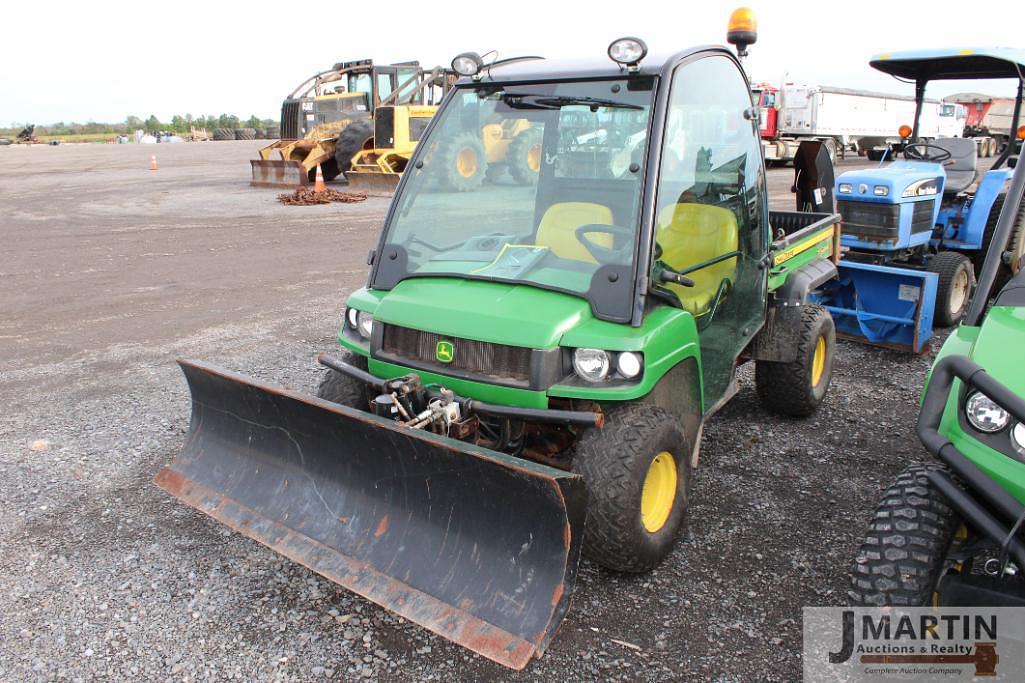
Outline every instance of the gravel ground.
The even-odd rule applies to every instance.
[[[666,562],[645,577],[621,576],[584,562],[570,612],[548,652],[521,673],[510,672],[384,611],[179,503],[149,483],[157,469],[176,455],[188,425],[188,393],[173,358],[199,358],[296,389],[311,390],[319,375],[315,353],[333,348],[341,301],[366,275],[362,261],[385,204],[278,208],[272,195],[244,188],[251,143],[218,143],[161,149],[160,181],[141,172],[150,150],[93,147],[0,151],[0,200],[10,218],[0,230],[8,247],[0,256],[0,298],[14,313],[0,325],[0,503],[0,681],[129,679],[153,681],[246,680],[552,680],[637,679],[792,680],[801,676],[801,606],[841,604],[848,570],[878,492],[907,462],[926,457],[912,433],[919,388],[931,360],[841,342],[827,401],[816,417],[803,421],[773,417],[759,408],[749,368],[742,372],[740,394],[706,426],[688,530]],[[773,187],[785,187],[792,171],[771,171]],[[260,254],[280,271],[270,277],[267,264],[251,266]]]

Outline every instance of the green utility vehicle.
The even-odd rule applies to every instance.
[[[369,284],[349,296],[338,340],[347,353],[319,359],[328,369],[316,398],[270,386],[207,365],[182,361],[193,396],[192,425],[182,455],[157,476],[157,483],[190,504],[388,609],[507,666],[520,668],[546,648],[569,605],[581,547],[606,568],[631,572],[648,571],[668,554],[685,519],[703,423],[737,391],[737,366],[753,360],[758,395],[769,410],[806,417],[820,405],[830,381],[835,332],[828,312],[807,302],[809,293],[836,275],[840,227],[837,214],[770,212],[758,128],[747,79],[736,56],[723,47],[700,47],[656,60],[639,39],[613,42],[607,60],[561,65],[534,59],[484,65],[476,54],[459,55],[452,67],[463,75],[420,140],[393,198],[378,245],[371,254]],[[499,176],[455,188],[443,180],[453,159],[468,177],[483,168],[482,126],[530,127],[539,178],[527,186]]]
[[[1025,606],[1025,542],[1021,532],[1025,517],[1025,375],[1022,349],[1025,345],[1025,245],[1020,238],[1025,230],[1025,165],[1018,164],[998,218],[969,311],[959,328],[947,338],[931,371],[923,397],[917,428],[922,444],[940,462],[911,465],[899,475],[882,496],[852,570],[849,600],[856,605]]]

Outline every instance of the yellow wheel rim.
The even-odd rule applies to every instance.
[[[541,144],[537,144],[531,147],[530,147],[527,153],[527,165],[530,170],[536,173],[539,172],[541,163]]]
[[[952,290],[949,303],[950,316],[953,317],[960,313],[966,301],[969,297],[970,281],[967,270],[962,270],[957,273],[956,278],[952,284]]]
[[[477,153],[471,148],[467,147],[459,151],[456,157],[456,168],[459,175],[465,178],[471,177],[476,173],[478,166]]]
[[[813,356],[812,375],[812,386],[817,386],[821,380],[825,368],[827,352],[826,338],[821,336],[817,340]]]
[[[664,451],[656,455],[649,465],[643,486],[641,501],[641,512],[642,522],[646,530],[651,533],[657,532],[664,526],[670,515],[674,504],[677,486],[677,470],[675,460],[670,453]]]

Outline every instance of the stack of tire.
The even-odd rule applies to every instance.
[[[276,126],[269,126],[265,129],[264,134],[266,139],[280,139],[280,128]]]
[[[235,133],[234,129],[228,128],[214,128],[213,133],[213,137],[214,141],[235,140]]]
[[[256,139],[256,130],[252,128],[236,128],[234,131],[234,135],[236,140],[252,140]]]

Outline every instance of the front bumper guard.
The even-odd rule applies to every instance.
[[[1004,544],[1011,532],[1012,526],[1025,512],[1025,506],[995,482],[958,450],[939,430],[940,424],[954,380],[959,379],[967,386],[982,392],[1021,422],[1025,422],[1025,401],[987,373],[983,367],[962,354],[944,357],[935,365],[921,408],[917,425],[917,433],[925,448],[955,473],[967,490],[943,471],[930,471],[927,477],[944,494],[955,509],[978,530],[999,544]],[[1009,554],[1021,568],[1025,568],[1025,545],[1017,538],[1012,538],[1007,546]]]

